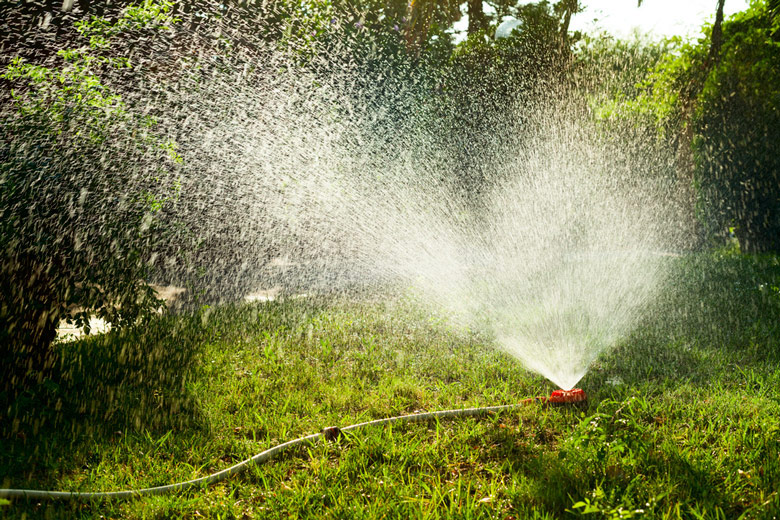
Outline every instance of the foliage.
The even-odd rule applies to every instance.
[[[141,30],[150,28],[166,30],[170,28],[169,24],[175,23],[177,21],[170,13],[173,3],[167,0],[161,2],[156,0],[144,0],[139,4],[130,4],[124,11],[121,17],[117,21],[112,21],[105,18],[94,16],[89,20],[78,21],[75,26],[80,35],[89,39],[89,44],[92,49],[108,49],[111,45],[111,40],[135,30]]]
[[[660,61],[669,59],[669,55],[676,47],[675,43],[668,40],[656,41],[640,33],[635,33],[626,39],[619,39],[605,33],[594,35],[583,35],[576,51],[577,68],[579,75],[578,79],[587,90],[590,100],[591,109],[597,119],[606,123],[616,122],[620,119],[633,119],[632,124],[656,124],[655,113],[652,119],[642,117],[648,111],[637,104],[632,105],[639,96],[646,93],[648,85],[652,83],[648,78],[658,66]],[[625,113],[630,111],[630,117]]]
[[[2,112],[4,132],[0,154],[0,245],[3,305],[0,311],[0,338],[5,356],[18,356],[27,365],[27,358],[45,356],[60,320],[66,318],[89,331],[87,313],[95,313],[117,327],[130,325],[159,307],[160,302],[144,280],[145,265],[158,228],[157,215],[176,194],[175,168],[182,162],[173,145],[156,134],[154,121],[129,111],[121,97],[102,84],[101,75],[107,71],[131,68],[130,59],[100,55],[125,28],[172,21],[168,14],[169,4],[148,1],[128,9],[116,23],[98,18],[80,24],[78,30],[91,41],[88,47],[59,50],[59,67],[31,64],[17,57],[1,75],[11,92],[11,102]]]
[[[637,90],[619,92],[599,110],[602,117],[643,120],[656,127],[660,138],[674,143],[679,152],[678,177],[689,179],[696,192],[696,209],[699,225],[708,237],[722,241],[730,229],[734,231],[743,250],[747,252],[776,251],[780,249],[780,164],[774,151],[779,147],[780,111],[780,48],[776,11],[764,0],[754,1],[748,10],[734,15],[722,24],[722,44],[716,56],[711,56],[711,26],[705,26],[703,37],[696,41],[671,40],[671,49],[637,86]]]
[[[639,42],[640,52],[653,54],[652,59],[645,63],[647,67],[639,70],[639,75],[632,74],[633,82],[621,86],[607,103],[597,107],[599,117],[606,120],[624,118],[642,121],[654,126],[659,136],[666,139],[675,139],[681,128],[686,126],[688,113],[691,107],[688,100],[694,95],[702,79],[703,62],[706,57],[707,45],[706,37],[695,44],[674,36],[657,46],[657,51],[652,51],[653,44]]]
[[[780,251],[780,156],[777,152],[780,148],[780,35],[777,18],[773,18],[765,2],[754,2],[750,9],[734,16],[724,25],[724,39],[720,60],[704,83],[698,101],[695,123],[696,172],[702,190],[705,218],[712,227],[719,230],[733,227],[742,249],[747,252]]]
[[[397,1],[389,2],[347,2],[336,0],[325,2],[298,2],[291,10],[284,24],[283,36],[280,40],[280,47],[298,55],[302,63],[307,64],[319,57],[321,61],[334,60],[338,63],[345,53],[355,53],[358,60],[362,57],[391,59],[401,51],[409,56],[417,56],[452,48],[451,35],[448,31],[452,23],[460,17],[458,6],[447,2],[420,1],[411,3]]]
[[[501,157],[522,138],[518,133],[528,129],[522,125],[509,123],[507,117],[520,117],[539,108],[543,102],[559,94],[568,77],[567,72],[571,61],[574,38],[562,44],[560,37],[562,20],[549,2],[536,2],[518,6],[510,12],[524,23],[507,38],[492,38],[495,27],[471,35],[454,48],[446,62],[437,68],[439,79],[436,91],[428,105],[432,107],[431,125],[438,125],[436,132],[446,138],[444,146],[451,146],[450,152],[454,158],[456,181],[469,199],[478,199],[495,181],[495,165],[490,164],[490,159]]]

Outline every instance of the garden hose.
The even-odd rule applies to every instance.
[[[335,427],[324,428],[321,432],[298,438],[273,447],[221,471],[196,479],[162,486],[132,490],[105,492],[74,492],[18,489],[0,489],[0,498],[52,499],[57,500],[86,500],[105,499],[122,500],[148,495],[160,495],[191,488],[197,486],[206,486],[223,480],[244,470],[251,464],[261,464],[269,460],[284,450],[298,445],[308,445],[320,438],[327,440],[335,440],[344,432],[355,430],[366,427],[395,423],[422,422],[447,418],[480,416],[513,409],[535,403],[547,406],[558,406],[570,404],[584,404],[588,398],[582,389],[574,389],[569,391],[557,390],[547,397],[528,398],[516,404],[418,413],[375,420],[351,425],[343,428]]]

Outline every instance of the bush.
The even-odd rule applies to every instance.
[[[132,67],[127,58],[110,56],[112,40],[126,30],[149,25],[160,27],[171,21],[168,4],[148,1],[128,8],[116,22],[94,17],[77,25],[79,32],[90,41],[88,48],[59,50],[59,67],[45,67],[15,58],[0,77],[10,86],[11,100],[0,112],[5,135],[0,143],[0,330],[0,343],[5,366],[20,365],[36,371],[42,367],[60,320],[67,319],[88,330],[88,314],[93,312],[116,327],[130,325],[159,308],[160,302],[143,278],[160,223],[156,217],[176,193],[175,169],[181,161],[173,145],[155,134],[154,121],[132,113],[118,96],[101,83],[101,75],[108,71]]]

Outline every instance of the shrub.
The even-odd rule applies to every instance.
[[[0,341],[5,366],[20,365],[34,370],[41,369],[61,319],[67,319],[89,331],[88,314],[93,312],[116,327],[131,325],[158,308],[161,303],[143,278],[160,223],[156,216],[176,194],[176,166],[181,162],[174,145],[155,133],[155,122],[132,112],[121,99],[101,82],[101,74],[131,67],[129,59],[110,55],[112,41],[127,30],[150,25],[162,28],[171,21],[168,4],[148,1],[128,8],[116,22],[97,17],[78,23],[77,29],[90,43],[83,48],[58,51],[59,65],[50,67],[14,59],[0,77],[10,86],[10,101],[0,111],[4,133],[0,146]]]

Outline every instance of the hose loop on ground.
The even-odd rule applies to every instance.
[[[328,427],[321,432],[298,438],[275,446],[223,470],[197,479],[149,488],[106,492],[76,492],[18,489],[0,489],[0,498],[48,499],[57,500],[124,500],[149,495],[161,495],[216,483],[241,472],[252,464],[260,465],[271,459],[286,449],[301,445],[310,445],[321,437],[327,440],[335,440],[344,432],[352,431],[372,426],[378,426],[394,423],[422,422],[449,418],[482,416],[510,410],[538,402],[542,404],[561,404],[549,398],[538,397],[526,399],[517,404],[427,412],[384,418],[351,425],[342,428]],[[582,397],[566,402],[584,402],[584,393],[580,390]]]

